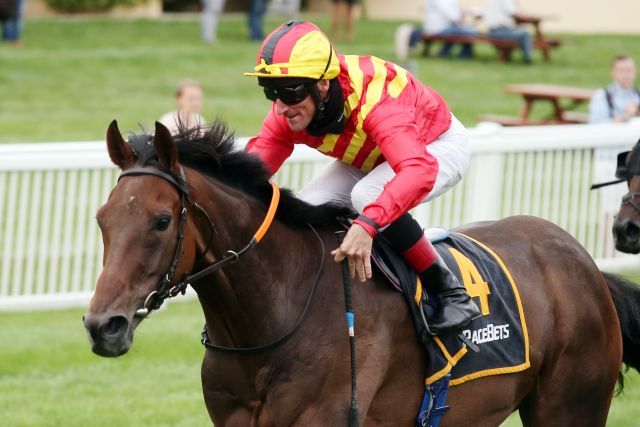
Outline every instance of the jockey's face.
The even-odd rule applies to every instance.
[[[284,104],[279,98],[274,102],[277,114],[285,117],[292,131],[297,132],[303,131],[311,123],[316,111],[316,107],[313,98],[310,94],[304,100],[297,104],[291,105]],[[330,85],[328,80],[320,80],[317,85],[320,95],[322,99],[326,98]]]

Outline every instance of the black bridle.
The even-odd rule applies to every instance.
[[[127,176],[151,175],[159,177],[172,184],[179,191],[181,202],[176,248],[167,272],[161,278],[155,288],[147,297],[142,307],[135,312],[136,317],[146,317],[161,307],[166,299],[172,298],[180,294],[184,294],[188,285],[193,279],[194,275],[190,276],[187,272],[184,279],[174,285],[171,284],[179,262],[184,240],[184,231],[188,213],[187,204],[191,204],[207,218],[210,230],[208,242],[206,247],[200,256],[202,259],[209,250],[215,229],[213,222],[205,210],[198,204],[189,198],[189,190],[183,168],[180,165],[180,181],[170,174],[159,169],[147,167],[130,168],[122,172],[118,178],[118,182],[123,178]]]
[[[215,226],[210,216],[199,204],[191,200],[189,196],[189,190],[183,168],[180,165],[180,182],[172,175],[157,168],[147,167],[130,168],[122,172],[118,178],[118,183],[123,177],[130,176],[151,175],[156,176],[169,182],[175,187],[180,195],[181,204],[176,248],[167,272],[159,281],[156,287],[147,297],[142,307],[135,312],[135,317],[147,317],[154,311],[160,308],[165,300],[185,293],[189,284],[218,270],[225,266],[239,261],[240,256],[258,244],[269,228],[275,216],[279,201],[280,192],[276,184],[271,182],[273,193],[271,202],[263,222],[248,244],[237,251],[228,250],[221,259],[193,274],[186,273],[184,278],[175,284],[171,285],[180,259],[184,238],[184,230],[187,218],[187,205],[191,204],[207,218],[210,232],[207,246],[194,265],[197,265],[209,250],[215,230]],[[209,341],[206,326],[202,333],[201,343],[207,348],[226,352],[251,353],[266,351],[275,348],[293,335],[299,328],[305,318],[319,282],[324,265],[324,257],[325,249],[323,241],[315,229],[309,224],[310,228],[319,241],[321,251],[320,264],[315,276],[314,283],[310,291],[304,307],[302,313],[289,332],[267,344],[254,347],[235,348],[217,345]]]
[[[617,162],[615,174],[616,180],[592,185],[591,190],[596,189],[630,180],[633,176],[638,175],[640,176],[640,148],[637,144],[633,150],[622,152],[617,155]],[[634,200],[635,198],[640,197],[640,193],[630,191],[623,196],[621,201],[623,205],[628,204],[638,213],[640,214],[640,206]]]

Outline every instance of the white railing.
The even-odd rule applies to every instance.
[[[615,252],[611,235],[611,223],[625,189],[623,184],[589,192],[590,183],[613,179],[616,153],[631,147],[640,138],[640,128],[637,124],[589,126],[585,125],[507,128],[486,123],[469,130],[473,151],[471,167],[463,182],[443,196],[414,210],[423,226],[453,227],[473,221],[495,219],[517,214],[531,214],[546,218],[565,228],[584,245],[603,269],[640,268],[640,258]],[[102,242],[93,218],[98,208],[106,199],[118,173],[109,160],[103,142],[0,145],[0,311],[75,306],[87,303],[101,268]],[[295,153],[276,177],[280,185],[298,189],[330,161],[307,147],[297,147]]]

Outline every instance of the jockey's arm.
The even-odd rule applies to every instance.
[[[279,170],[285,160],[292,154],[294,147],[290,130],[284,121],[282,116],[278,117],[272,109],[265,119],[258,135],[254,138],[250,139],[246,147],[247,152],[257,155],[263,162],[266,166],[269,172],[273,175]]]
[[[425,147],[427,141],[421,140],[416,123],[412,120],[414,116],[413,112],[406,109],[378,109],[371,112],[365,121],[365,127],[368,134],[375,139],[383,155],[396,174],[394,178],[385,185],[384,189],[377,199],[365,207],[362,214],[371,219],[381,227],[385,227],[417,205],[426,197],[433,188],[439,169],[438,162],[428,151]]]

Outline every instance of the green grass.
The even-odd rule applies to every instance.
[[[169,308],[143,324],[137,333],[130,353],[120,359],[104,359],[92,354],[81,322],[82,310],[21,314],[0,314],[0,425],[16,427],[27,426],[49,427],[166,426],[205,426],[211,424],[204,405],[200,383],[200,364],[204,350],[199,341],[199,332],[204,322],[198,303],[192,302],[171,304]]]
[[[198,341],[203,319],[198,302],[171,303],[166,310],[145,321],[137,331],[131,351],[119,359],[104,359],[92,354],[81,322],[82,310],[32,313],[0,314],[0,425],[16,427],[67,427],[206,426],[210,423],[203,401],[200,383],[200,364],[204,350]],[[640,376],[634,372],[627,375],[626,388],[623,395],[615,399],[607,426],[612,427],[635,427],[640,416]],[[519,419],[515,413],[503,426],[510,427],[521,426]]]
[[[139,122],[149,127],[163,113],[173,108],[173,87],[183,78],[193,78],[203,82],[206,94],[205,116],[209,119],[221,114],[240,135],[255,134],[269,106],[252,78],[242,77],[241,72],[252,69],[259,46],[248,41],[244,16],[227,16],[220,23],[220,42],[211,46],[200,43],[198,22],[194,19],[136,20],[81,19],[27,21],[24,35],[25,45],[18,49],[0,45],[0,86],[2,93],[0,104],[0,143],[19,142],[101,139],[110,120],[117,117],[123,130],[136,130]],[[626,52],[640,59],[640,36],[588,36],[560,35],[566,42],[564,46],[554,51],[552,63],[543,63],[539,51],[532,66],[520,64],[518,54],[512,64],[500,64],[492,47],[478,45],[478,58],[471,61],[445,60],[414,55],[420,79],[442,93],[456,114],[466,124],[471,126],[482,113],[515,114],[521,106],[519,97],[501,92],[504,84],[516,82],[547,82],[596,88],[609,82],[609,63],[613,53]],[[372,54],[394,60],[393,34],[398,22],[358,22],[355,43],[348,45],[337,43],[340,53]],[[267,21],[266,28],[272,29],[282,20],[273,18]],[[328,28],[328,22],[324,17],[316,20],[322,28]],[[533,113],[540,115],[546,113],[543,108]]]

